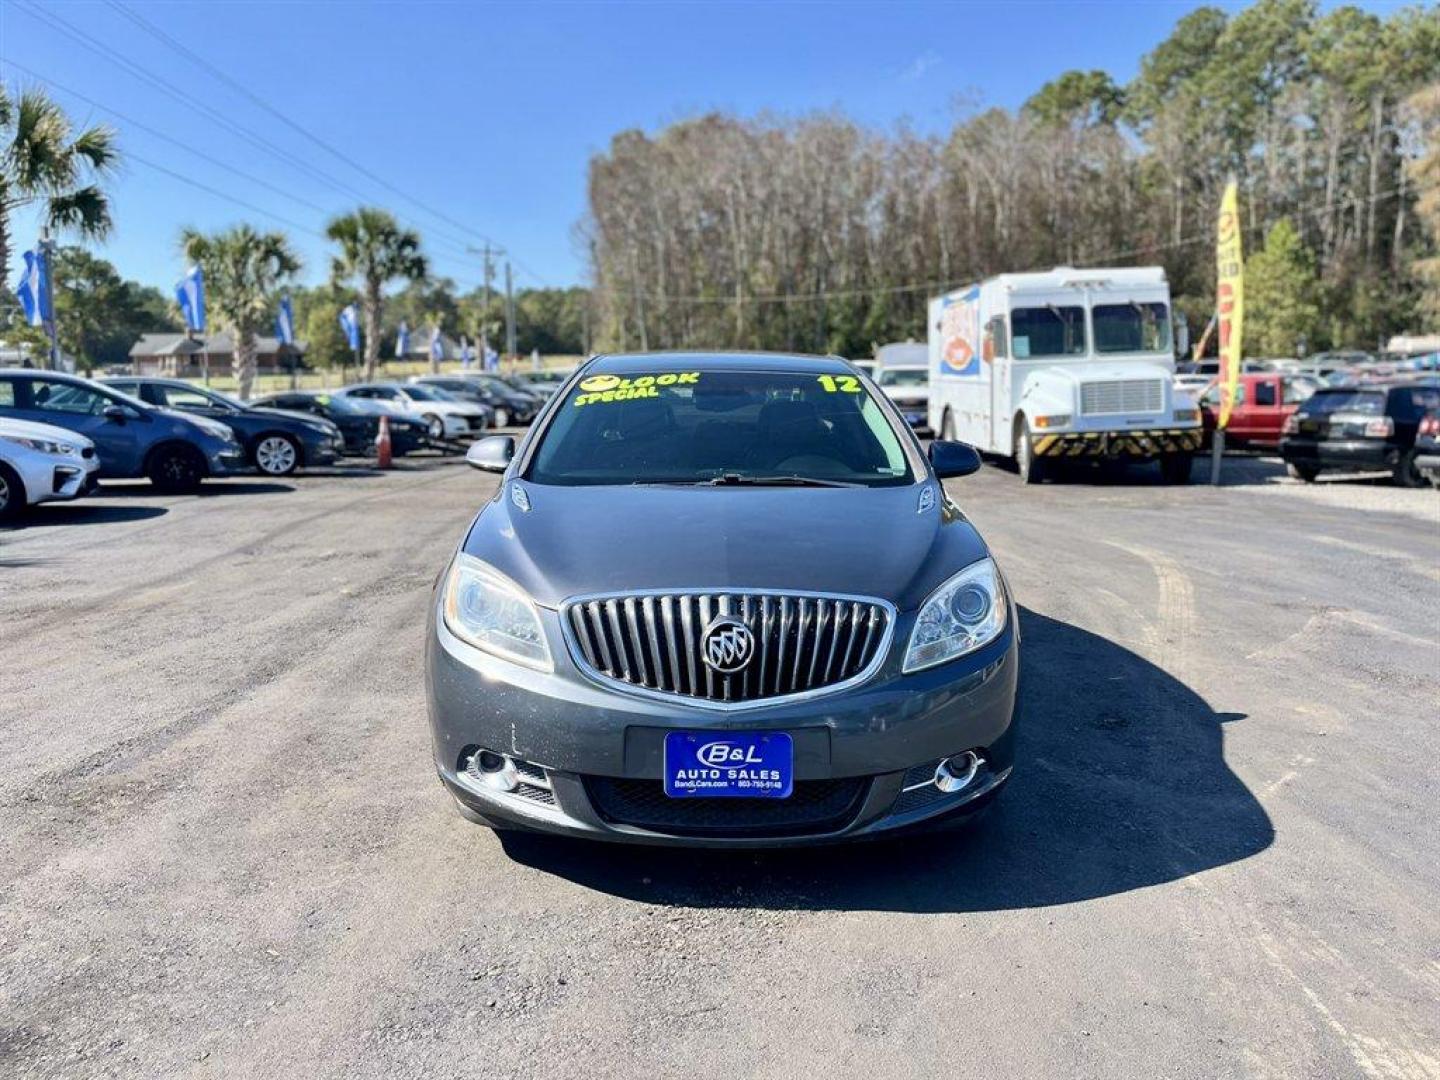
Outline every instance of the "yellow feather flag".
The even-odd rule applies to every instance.
[[[1239,382],[1243,331],[1244,295],[1243,280],[1244,268],[1236,181],[1232,178],[1225,188],[1219,214],[1217,236],[1217,300],[1220,370],[1219,376],[1220,406],[1217,427],[1222,430],[1227,427]]]

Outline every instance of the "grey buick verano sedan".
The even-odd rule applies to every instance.
[[[943,491],[939,480],[976,471],[980,458],[965,444],[933,442],[927,454],[885,396],[843,359],[783,355],[652,354],[599,357],[582,366],[552,399],[518,449],[512,437],[492,437],[471,447],[469,462],[504,476],[437,582],[427,642],[427,692],[436,768],[464,816],[484,824],[630,842],[725,846],[813,843],[966,819],[996,795],[1010,774],[1019,671],[1018,626],[1007,584],[978,533]]]

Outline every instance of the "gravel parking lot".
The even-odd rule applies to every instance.
[[[1440,733],[1440,495],[1348,481],[1303,487],[1260,460],[1228,464],[1226,487],[1164,488],[1149,474],[1029,488],[995,467],[950,488],[993,546],[1022,603],[1026,713],[1011,790],[982,824],[962,834],[795,854],[701,854],[498,837],[459,819],[433,776],[419,657],[431,582],[494,481],[453,461],[404,460],[393,473],[338,469],[277,482],[220,481],[194,497],[158,497],[145,485],[107,487],[97,499],[39,509],[28,526],[0,536],[0,1073],[8,1077],[574,1077],[1215,1076],[1440,1077]]]

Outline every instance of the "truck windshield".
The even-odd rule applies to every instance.
[[[650,373],[593,374],[572,387],[542,438],[526,478],[536,483],[572,486],[648,484],[812,484],[818,486],[893,486],[914,482],[902,441],[881,408],[855,375],[733,370],[678,371],[660,368]]]
[[[927,386],[929,379],[928,368],[882,368],[879,374],[878,382],[880,386],[915,387]]]
[[[1167,305],[1157,302],[1127,302],[1118,304],[1095,305],[1092,310],[1096,352],[1101,354],[1120,353],[1151,353],[1171,351],[1170,325]]]
[[[1015,359],[1074,356],[1084,355],[1086,350],[1084,309],[1079,306],[1064,306],[1046,305],[1039,307],[1016,308],[1011,311],[1012,353]]]

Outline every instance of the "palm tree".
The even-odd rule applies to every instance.
[[[284,281],[299,270],[302,263],[285,235],[279,232],[261,233],[246,223],[208,236],[190,228],[182,231],[181,242],[186,260],[200,265],[204,274],[207,311],[213,314],[216,322],[231,333],[234,343],[233,369],[241,401],[249,399],[256,372],[256,335],[274,319],[276,292]]]
[[[0,83],[0,272],[7,280],[11,249],[10,212],[39,202],[43,204],[42,219],[49,228],[72,230],[86,237],[103,237],[111,228],[110,201],[93,179],[105,176],[116,164],[118,155],[113,130],[101,124],[75,134],[70,120],[61,107],[36,89],[24,90],[17,99]]]
[[[362,207],[354,212],[332,220],[327,227],[326,234],[340,246],[340,254],[332,259],[332,277],[335,284],[356,280],[360,288],[364,336],[365,379],[373,380],[379,355],[384,287],[392,280],[403,278],[413,282],[424,279],[428,272],[427,259],[419,252],[420,238],[413,230],[403,229],[389,212],[376,208]]]

